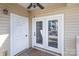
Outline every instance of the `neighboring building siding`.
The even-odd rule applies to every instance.
[[[9,16],[7,15],[0,14],[0,55],[5,55],[5,54],[9,55],[9,49],[10,47],[9,40],[10,42],[9,38],[9,34],[10,30],[9,32],[10,25],[9,27],[10,21]],[[6,38],[3,37],[6,36]],[[7,37],[7,35],[8,35],[8,36]]]

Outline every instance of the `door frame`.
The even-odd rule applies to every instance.
[[[12,28],[13,30],[12,25],[12,14],[15,15],[19,15],[14,13],[10,13],[10,55],[12,56],[12,48],[11,44],[12,40],[11,42],[12,38],[13,40],[12,35],[13,37],[12,32]],[[28,22],[28,49],[29,47],[29,20],[27,16]],[[21,16],[20,14],[19,16]],[[25,17],[24,15],[23,17]]]
[[[64,21],[64,14],[57,14],[55,15],[51,15],[38,17],[32,18],[32,47],[34,47],[33,43],[34,45],[33,39],[34,41],[33,36],[33,21],[34,19],[45,18],[49,18],[53,16],[61,16],[62,18],[62,41],[61,39],[62,43],[60,44],[62,44],[61,51],[61,55],[64,56],[64,24],[65,26]]]

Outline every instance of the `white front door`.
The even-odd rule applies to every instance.
[[[11,32],[10,30],[11,34],[11,55],[15,55],[25,49],[29,47],[28,34],[28,18],[26,17],[20,16],[15,14],[11,14]]]
[[[32,33],[34,33],[32,35],[33,39],[32,37],[33,42],[33,46],[41,47],[48,50],[63,54],[63,48],[64,50],[63,46],[64,44],[63,43],[64,39],[63,41],[64,37],[64,23],[63,19],[64,21],[63,14],[59,14],[61,15],[46,16],[42,17],[33,18],[33,22],[32,26],[33,28],[31,29],[33,29]]]

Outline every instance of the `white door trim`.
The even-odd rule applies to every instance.
[[[12,46],[11,41],[12,43],[11,39],[12,41],[12,35],[13,37],[12,32],[12,28],[13,30],[12,25],[12,15],[16,15],[18,14],[10,13],[10,51],[10,55],[12,55],[12,51],[11,50],[12,50]],[[29,20],[27,16],[28,22],[28,37],[27,35],[28,39],[28,44],[27,48],[29,48]],[[23,17],[25,17],[24,15]],[[19,16],[20,16],[20,15],[19,14]]]
[[[49,18],[53,16],[53,17],[62,16],[62,44],[61,42],[62,45],[61,50],[61,54],[64,55],[64,14],[58,14],[56,15],[52,15],[39,17],[32,18],[32,30],[33,28],[33,20],[41,18]],[[34,40],[33,37],[33,29],[32,32],[32,40]],[[33,45],[31,46],[35,47]],[[33,44],[33,42],[31,43]]]

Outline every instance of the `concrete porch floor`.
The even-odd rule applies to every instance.
[[[26,49],[15,55],[18,56],[55,56],[55,55],[50,54],[46,52],[42,51],[32,48],[28,49],[26,51]]]

